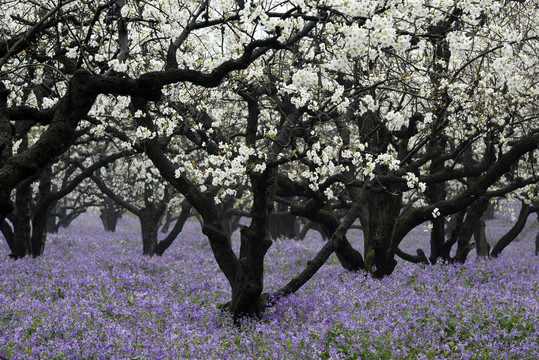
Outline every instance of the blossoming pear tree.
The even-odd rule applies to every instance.
[[[332,41],[333,30],[320,36],[323,40],[307,59],[307,65],[291,74],[290,81],[298,85],[291,90],[297,106],[307,106],[316,120],[319,141],[306,151],[307,159],[297,171],[295,188],[306,181],[319,198],[333,196],[344,189],[357,207],[365,238],[365,261],[367,269],[377,276],[390,275],[396,263],[393,257],[398,254],[414,261],[429,262],[421,249],[416,257],[405,254],[397,248],[410,229],[426,221],[433,221],[431,262],[437,259],[464,261],[472,246],[469,240],[490,198],[504,195],[537,182],[532,153],[537,150],[536,89],[533,72],[536,56],[532,56],[537,39],[533,27],[527,26],[536,16],[535,10],[513,1],[502,7],[499,2],[482,3],[481,9],[475,2],[456,3],[447,1],[432,7],[417,2],[395,5],[361,24],[357,22],[351,27],[341,27],[337,37]],[[444,239],[445,216],[461,212],[463,224],[448,241]],[[401,215],[402,197],[411,191],[418,193],[424,203]],[[464,185],[451,197],[447,195],[448,187],[457,183]],[[457,256],[449,259],[449,250],[458,241]],[[296,193],[312,201],[305,188]],[[500,26],[499,18],[512,19]],[[366,46],[357,46],[358,36]],[[510,172],[517,168],[521,170],[515,175]]]
[[[181,206],[181,200],[174,188],[161,178],[156,168],[152,166],[151,162],[142,156],[126,157],[115,163],[113,170],[102,169],[93,173],[91,178],[98,188],[102,192],[119,205],[138,217],[141,227],[143,254],[151,256],[155,254],[162,255],[173,242],[181,231],[190,213],[190,206]],[[160,226],[165,213],[170,208],[182,208],[181,212],[174,226],[164,239],[158,242],[158,235]]]

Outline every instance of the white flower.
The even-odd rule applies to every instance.
[[[145,116],[144,112],[139,109],[139,110],[136,111],[134,115],[135,118],[141,118]]]
[[[256,164],[253,170],[254,172],[263,173],[266,168],[266,163],[261,163],[263,164]]]
[[[67,57],[70,58],[76,58],[78,54],[77,48],[68,48],[66,54]]]
[[[418,179],[416,175],[410,172],[408,172],[405,176],[406,181],[407,179],[407,184],[408,188],[413,189],[418,181]]]
[[[146,139],[150,139],[154,137],[155,136],[148,128],[139,126],[136,131],[135,136],[136,134],[137,139],[142,140]]]
[[[273,139],[277,134],[277,130],[275,128],[271,128],[266,132],[266,136],[267,136]]]
[[[97,54],[94,56],[94,60],[97,62],[101,62],[105,60],[105,57],[101,54]]]
[[[55,103],[54,99],[48,98],[49,97],[44,97],[42,101],[42,108],[45,109],[51,108]]]
[[[433,218],[438,218],[436,217],[440,216],[441,212],[440,214],[439,208],[435,207],[437,208],[433,209],[432,214]]]
[[[120,62],[118,59],[113,59],[108,62],[109,67],[111,67],[114,71],[121,72],[126,72],[128,68],[127,64],[125,63]]]

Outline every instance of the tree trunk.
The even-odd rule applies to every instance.
[[[31,238],[32,250],[32,255],[35,257],[39,256],[43,254],[47,235],[47,224],[49,217],[52,204],[51,202],[46,201],[47,196],[51,193],[52,171],[49,165],[42,170],[40,177],[38,202],[32,218],[32,234]]]
[[[488,198],[484,197],[481,197],[473,203],[468,209],[467,213],[460,232],[459,233],[457,244],[457,251],[453,260],[454,262],[463,263],[465,262],[469,253],[477,244],[470,243],[471,238],[474,233],[477,224],[480,220],[488,205]]]
[[[484,220],[481,217],[475,227],[474,233],[474,237],[476,245],[476,253],[478,257],[485,258],[489,256],[490,250],[490,246],[488,242],[487,242],[485,230],[486,225]]]
[[[159,221],[161,214],[157,214],[153,208],[154,207],[147,207],[140,210],[140,214],[139,219],[141,226],[141,231],[143,247],[143,255],[151,256],[154,255],[157,244],[158,239]]]
[[[43,254],[47,237],[46,224],[47,226],[47,218],[46,214],[38,214],[33,218],[32,223],[32,234],[31,238],[32,250],[32,256],[37,257]]]
[[[535,254],[536,256],[539,255],[539,232],[538,230],[535,240]],[[539,211],[537,214],[537,219],[536,219],[539,224]]]
[[[450,235],[457,226],[457,224],[459,221],[459,217],[457,214],[453,214],[450,219],[445,228],[445,233],[446,235]]]
[[[30,212],[31,190],[31,181],[24,181],[16,187],[16,199],[15,203],[16,211],[16,215],[14,221],[14,245],[15,251],[10,256],[14,258],[21,258],[31,253],[31,224],[30,226],[31,219]]]
[[[160,232],[166,234],[169,230],[170,226],[174,220],[173,215],[174,210],[171,208],[169,208],[166,213],[164,219],[163,226],[162,224]]]
[[[264,258],[267,251],[270,247],[272,243],[269,237],[262,238],[258,232],[249,227],[246,227],[241,230],[241,250],[239,267],[232,285],[232,298],[230,308],[236,324],[242,316],[256,317],[265,310],[265,302],[262,297],[264,272]]]
[[[365,265],[367,270],[376,278],[380,278],[391,274],[397,263],[394,258],[396,249],[393,249],[393,239],[396,222],[399,216],[402,200],[402,195],[397,193],[391,193],[389,189],[379,188],[363,188],[360,195],[363,206],[359,216],[363,230],[364,235],[365,257]]]
[[[230,305],[230,309],[233,314],[234,321],[237,325],[242,316],[256,316],[265,310],[265,301],[262,296],[264,273],[264,257],[272,243],[269,237],[269,225],[271,213],[273,209],[277,176],[277,167],[268,168],[260,175],[252,174],[251,179],[253,195],[253,205],[251,209],[251,225],[241,229],[241,243],[239,261],[239,265],[232,283],[232,299]]]
[[[7,89],[2,81],[0,81],[0,168],[4,165],[5,161],[12,156],[13,130],[8,116],[7,105],[7,98],[9,94],[9,90]],[[3,216],[0,221],[4,219]]]
[[[341,224],[334,212],[328,204],[324,204],[322,209],[319,207],[323,204],[317,204],[314,200],[310,200],[303,205],[292,205],[291,210],[294,214],[305,217],[316,224],[320,224],[321,232],[324,238],[331,238],[334,232],[338,229]],[[365,264],[363,258],[359,252],[352,247],[345,235],[339,241],[335,252],[340,263],[346,270],[351,271],[365,270]]]
[[[6,220],[2,220],[0,223],[0,230],[4,236],[5,239],[12,254],[13,253],[15,252],[14,234],[11,226]]]
[[[432,221],[432,225],[433,227],[430,236],[430,243],[431,253],[429,259],[432,264],[436,264],[438,257],[446,261],[449,257],[449,253],[447,250],[445,238],[445,233],[446,221],[444,217],[440,216]]]
[[[100,212],[100,218],[102,222],[105,231],[115,232],[118,221],[122,214],[122,210],[111,198],[107,197],[104,202],[104,205]]]
[[[486,211],[485,212],[483,218],[485,220],[490,220],[494,219],[495,212],[495,208],[494,204],[490,203],[489,204]]]
[[[50,214],[47,219],[46,231],[49,233],[58,233],[58,229],[59,227],[57,221],[57,216],[54,214]],[[51,207],[51,213],[55,212],[55,208],[56,204],[54,203]]]
[[[518,219],[512,228],[499,240],[497,242],[492,250],[491,256],[495,257],[499,256],[504,249],[520,234],[524,227],[526,223],[527,219],[530,214],[530,207],[526,203],[522,202],[522,204]]]
[[[447,251],[445,237],[446,220],[444,216],[439,216],[431,221],[432,229],[430,236],[430,246],[431,252],[429,259],[432,264],[436,264],[438,257],[446,261],[449,257],[449,252]],[[433,204],[445,200],[447,196],[447,192],[445,183],[440,183],[427,186],[425,194],[430,203]],[[434,160],[431,168],[431,172],[442,171],[444,167],[443,162],[441,162]],[[445,143],[444,139],[438,139],[438,141]],[[436,144],[430,144],[430,146],[436,146]]]

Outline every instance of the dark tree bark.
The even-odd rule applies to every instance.
[[[164,219],[163,225],[161,227],[161,233],[167,233],[169,230],[170,226],[173,222],[175,220],[173,216],[173,212],[174,212],[172,208],[169,208],[166,212]]]
[[[358,217],[361,210],[361,204],[355,201],[346,215],[327,243],[322,248],[312,260],[308,261],[306,266],[303,271],[291,280],[284,286],[272,294],[267,294],[263,297],[267,300],[266,304],[269,306],[276,303],[281,297],[294,293],[310,279],[336,250],[340,241],[344,238],[344,236]]]
[[[64,151],[74,137],[76,128],[80,120],[87,114],[94,102],[99,90],[95,88],[96,82],[91,80],[92,75],[84,70],[75,73],[71,80],[66,94],[60,101],[55,109],[53,117],[49,126],[34,145],[26,150],[6,160],[0,170],[0,219],[3,219],[14,209],[9,197],[11,191],[23,180],[37,173],[52,160]]]
[[[115,232],[118,220],[121,218],[123,210],[111,199],[107,197],[104,201],[103,207],[100,211],[100,217],[103,227],[105,231]]]
[[[530,214],[534,212],[539,210],[539,207],[531,207],[523,201],[522,202],[521,209],[517,220],[513,227],[503,236],[497,242],[493,248],[491,254],[492,257],[496,257],[500,255],[503,250],[516,239],[523,229]]]
[[[60,227],[67,228],[77,217],[86,212],[88,206],[92,206],[95,204],[76,204],[72,206],[60,205],[59,202],[54,201],[50,208],[52,208],[51,213],[47,220],[47,233],[58,233]]]
[[[7,111],[7,99],[9,92],[6,88],[3,82],[0,81],[0,168],[2,167],[7,159],[12,156],[12,148],[13,130],[10,123]]]
[[[535,240],[535,254],[536,256],[539,255],[539,232],[538,230]],[[539,214],[538,212],[537,221],[539,224]]]
[[[483,217],[484,220],[490,220],[494,219],[495,215],[495,205],[491,203],[490,202],[486,210]]]
[[[181,232],[186,222],[190,215],[191,211],[191,206],[187,200],[183,200],[181,212],[173,228],[167,236],[161,241],[157,245],[155,249],[155,255],[162,256],[165,251],[169,248]]]
[[[432,228],[430,238],[430,252],[429,260],[434,265],[439,257],[445,260],[449,259],[449,252],[446,248],[445,234],[446,220],[444,216],[439,216],[431,220]],[[446,200],[447,195],[447,191],[445,182],[429,184],[426,189],[425,195],[430,204],[434,204],[441,201]],[[437,154],[442,154],[448,142],[446,136],[433,136],[427,147],[428,151]],[[445,169],[444,160],[438,156],[433,159],[429,170],[432,175]],[[445,112],[438,108],[437,126],[443,121]],[[447,102],[447,94],[444,95]],[[441,47],[441,43],[436,46]]]
[[[255,316],[261,313],[266,308],[265,300],[262,296],[264,273],[264,256],[272,244],[269,235],[269,224],[271,213],[273,209],[277,177],[277,167],[267,168],[261,175],[251,174],[251,180],[253,195],[253,206],[251,210],[251,225],[241,229],[241,244],[238,268],[232,283],[232,297],[230,307],[236,323],[242,315]]]
[[[139,219],[141,226],[141,231],[143,250],[143,255],[153,256],[158,242],[158,236],[160,221],[166,209],[167,205],[173,194],[167,190],[164,191],[163,198],[155,202],[151,200],[152,190],[148,185],[145,187],[144,206],[138,207],[127,200],[115,193],[96,175],[92,175],[91,178],[101,191],[109,197],[120,206],[131,212]]]
[[[15,216],[13,225],[14,229],[14,247],[15,251],[9,256],[16,259],[24,257],[32,252],[31,241],[31,226],[30,201],[32,200],[31,195],[31,187],[32,181],[28,181],[24,181],[16,187]]]
[[[459,233],[457,244],[457,250],[455,255],[452,260],[459,263],[465,263],[469,253],[476,245],[475,243],[470,243],[471,238],[475,231],[476,227],[488,205],[488,198],[484,197],[481,197],[468,208],[466,216]]]
[[[15,253],[15,243],[13,230],[11,225],[5,220],[4,220],[0,222],[0,230],[5,238],[11,253]]]
[[[313,200],[309,200],[305,204],[299,205],[294,205],[290,208],[292,213],[306,218],[313,222],[320,224],[321,232],[324,238],[330,238],[339,227],[341,225],[339,220],[329,204],[322,204],[318,203]],[[354,249],[344,234],[337,244],[335,252],[339,261],[344,268],[349,271],[354,271],[365,270],[365,264],[360,252]]]
[[[385,276],[391,274],[396,264],[394,257],[396,250],[393,243],[394,232],[396,222],[399,216],[402,203],[402,194],[390,190],[385,188],[365,186],[361,191],[359,200],[363,205],[359,216],[363,230],[364,235],[365,257],[365,265],[367,270],[375,277],[380,278]]]
[[[146,204],[146,206],[139,210],[139,215],[137,215],[139,218],[141,226],[141,231],[143,247],[143,255],[151,256],[154,254],[158,239],[159,221],[161,217],[162,213],[161,209],[159,207],[152,204]]]
[[[35,211],[32,218],[32,234],[31,238],[32,248],[32,255],[36,257],[42,255],[44,250],[47,233],[47,222],[49,218],[51,205],[52,201],[47,202],[47,205],[43,206],[43,202],[46,202],[46,199],[51,193],[52,171],[50,165],[41,170],[39,188],[39,195]]]
[[[422,249],[417,249],[416,254],[418,255],[413,255],[406,253],[400,249],[398,247],[395,253],[395,254],[404,260],[414,263],[419,263],[427,265],[430,264],[430,263]]]
[[[486,227],[485,221],[483,219],[483,215],[478,221],[474,230],[474,238],[476,245],[476,252],[478,257],[485,258],[489,256],[490,252],[490,244],[487,242],[485,229]],[[488,211],[488,205],[486,209]]]
[[[59,223],[58,214],[58,209],[56,206],[57,202],[54,202],[51,206],[51,213],[47,219],[47,223],[46,228],[47,233],[58,233],[59,228],[58,221]]]
[[[427,206],[415,208],[399,218],[396,227],[396,235],[395,237],[397,244],[401,241],[408,232],[425,221],[433,219],[432,212],[434,208],[438,208],[442,216],[454,214],[469,206],[481,196],[499,196],[504,194],[514,188],[518,188],[519,184],[510,185],[503,191],[487,192],[488,188],[498,180],[502,176],[509,171],[512,165],[523,155],[538,148],[539,146],[539,134],[532,134],[521,138],[512,144],[512,148],[504,154],[500,156],[496,162],[488,166],[488,169],[467,187],[467,189],[451,200],[447,200]],[[420,178],[426,182],[433,181],[433,177]]]

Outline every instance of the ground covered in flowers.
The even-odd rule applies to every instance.
[[[230,316],[215,307],[230,298],[230,290],[223,275],[218,271],[204,236],[195,222],[189,222],[181,236],[163,257],[146,258],[141,256],[141,246],[136,219],[124,217],[116,234],[102,231],[97,215],[89,214],[80,219],[70,228],[50,237],[44,257],[14,261],[7,258],[8,250],[2,238],[0,246],[0,355],[8,359],[262,359],[539,359],[539,257],[533,256],[533,239],[539,228],[533,215],[516,243],[512,244],[500,258],[488,261],[472,259],[463,266],[441,265],[424,267],[401,262],[393,275],[380,281],[358,274],[345,273],[333,257],[302,290],[272,308],[259,320],[246,322],[240,327],[233,326]],[[304,241],[277,240],[267,255],[266,288],[274,290],[299,271],[305,263],[323,243],[315,234]],[[428,233],[419,227],[406,240],[404,247],[412,253],[419,246],[428,251]],[[487,236],[491,242],[500,237],[511,225],[510,221],[498,218],[487,222]],[[355,246],[361,247],[360,233],[350,234]]]

